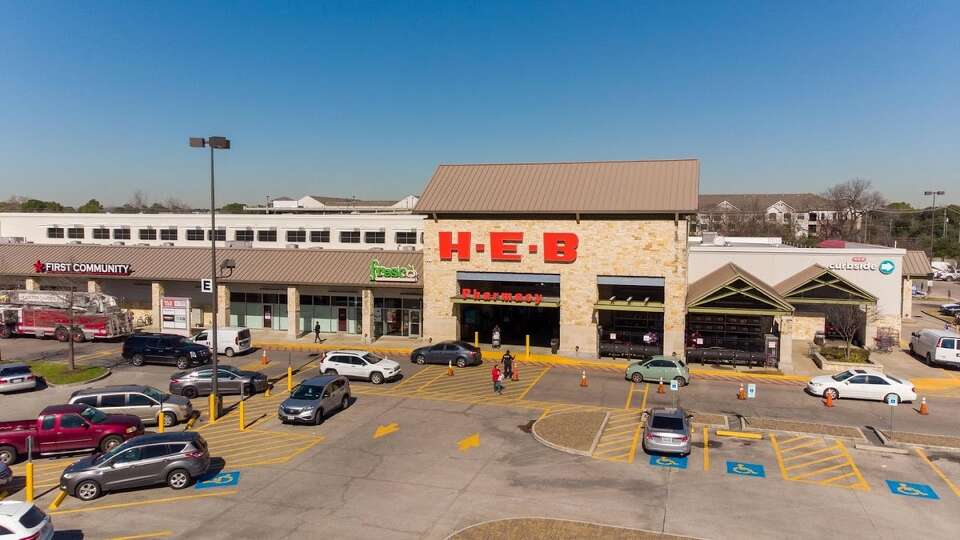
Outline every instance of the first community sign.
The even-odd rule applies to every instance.
[[[58,274],[110,275],[115,276],[129,276],[132,272],[131,265],[123,263],[98,263],[76,262],[45,262],[38,260],[33,265],[35,273]]]

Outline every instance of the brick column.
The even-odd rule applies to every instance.
[[[153,326],[158,329],[161,328],[162,314],[162,307],[161,298],[165,295],[163,283],[159,282],[151,282],[151,289],[152,311]]]
[[[228,285],[218,284],[217,296],[218,304],[218,314],[217,321],[219,326],[228,326],[230,319],[230,291]]]
[[[300,331],[300,308],[299,289],[296,287],[287,287],[287,325],[288,323],[287,335],[288,339],[295,340],[299,337]]]
[[[364,343],[372,343],[374,340],[374,298],[372,289],[363,289],[361,299],[361,332]]]
[[[87,282],[87,292],[91,294],[102,293],[102,280],[90,279]]]
[[[34,278],[26,278],[24,288],[29,291],[33,291],[40,290],[40,283],[38,279]]]
[[[790,374],[794,373],[794,368],[792,356],[793,348],[793,316],[788,315],[784,315],[779,318],[780,339],[779,346],[779,369],[785,374]]]

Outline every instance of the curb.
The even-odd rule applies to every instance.
[[[589,450],[589,454],[592,458],[600,439],[603,432],[608,422],[611,412],[607,411],[603,420],[596,434]]]
[[[898,448],[855,443],[854,449],[872,452],[890,454],[906,455],[910,454],[909,450]]]
[[[99,381],[111,375],[113,371],[109,368],[105,368],[106,372],[96,377],[83,381],[73,383],[61,384],[55,384],[50,382],[45,379],[44,380],[47,386],[52,387],[69,387],[80,386],[88,384]]]
[[[592,452],[598,442],[599,436],[609,417],[609,412],[605,412],[605,416],[600,428],[597,433],[591,446],[591,451],[583,451],[559,445],[551,442],[545,439],[537,433],[536,428],[537,424],[542,420],[553,415],[549,414],[537,420],[531,427],[531,433],[535,439],[542,444],[552,449],[574,455],[585,457],[592,457]],[[568,413],[553,413],[556,414],[570,414]]]

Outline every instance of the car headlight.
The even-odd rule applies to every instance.
[[[62,478],[68,480],[74,477],[75,475],[75,473],[63,473]]]
[[[196,352],[192,351],[190,353],[191,358],[192,357],[196,357]]]
[[[135,426],[130,426],[125,429],[125,431],[128,435],[137,431],[137,427]]]
[[[300,411],[300,414],[311,413],[315,411],[315,407],[306,407]]]

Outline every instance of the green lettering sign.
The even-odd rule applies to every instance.
[[[370,281],[379,282],[417,282],[418,278],[418,273],[413,265],[399,266],[389,267],[381,265],[378,260],[372,260],[370,264]]]

